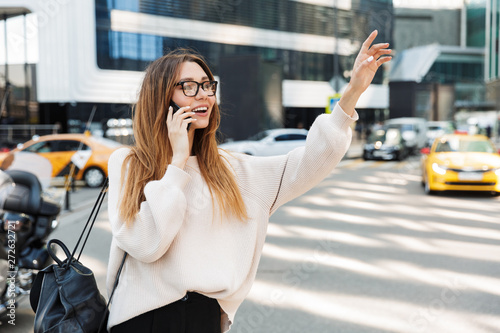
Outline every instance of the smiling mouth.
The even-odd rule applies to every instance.
[[[197,113],[203,113],[207,112],[208,108],[206,107],[200,107],[193,109],[190,111]]]

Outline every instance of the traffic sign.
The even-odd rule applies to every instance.
[[[329,96],[328,99],[327,105],[325,111],[328,114],[332,113],[335,106],[341,98],[341,94],[338,94],[338,93],[331,96]]]

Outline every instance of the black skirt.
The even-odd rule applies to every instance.
[[[183,298],[175,302],[140,315],[120,324],[112,327],[110,333],[135,333],[139,332],[144,333],[221,333],[220,322],[220,307],[217,300],[208,297],[197,293],[189,292]]]

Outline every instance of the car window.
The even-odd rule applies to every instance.
[[[450,152],[455,151],[459,148],[458,147],[452,148],[450,142],[446,141],[439,141],[436,147],[435,151],[438,152]]]
[[[306,140],[307,136],[302,134],[290,134],[290,140]]]
[[[465,143],[464,147],[464,151],[471,152],[479,152],[492,153],[495,151],[494,150],[490,143],[486,141],[471,141],[467,142],[463,142]]]
[[[414,131],[413,125],[408,124],[404,124],[402,125],[401,126],[401,132],[412,131]]]
[[[436,147],[436,152],[479,152],[494,153],[495,151],[494,147],[487,141],[480,140],[480,141],[465,140],[453,139],[448,140],[443,140],[439,141]]]
[[[45,141],[41,142],[38,142],[22,150],[22,151],[35,153],[39,153],[50,152],[54,150],[54,146],[52,141]]]
[[[56,145],[57,151],[63,152],[66,151],[76,151],[80,149],[80,150],[87,150],[88,148],[89,147],[84,144],[83,143],[81,149],[80,146],[80,141],[72,140],[58,140]]]
[[[264,132],[260,132],[248,138],[248,140],[253,141],[258,141],[263,139],[269,135],[269,132],[267,131],[262,131]]]
[[[385,135],[386,131],[384,129],[380,129],[371,133],[367,140],[368,143],[373,143],[379,141],[383,142],[384,140],[385,142]]]
[[[302,140],[306,140],[306,135],[298,134],[281,134],[283,135],[279,135],[273,140],[278,141],[285,141]]]
[[[381,141],[388,145],[398,145],[401,141],[402,140],[401,133],[398,129],[391,128],[390,130],[389,128],[385,134],[385,140]]]
[[[290,141],[291,139],[290,140],[290,135],[288,134],[281,134],[283,135],[279,135],[274,138],[275,141]]]
[[[100,137],[92,137],[92,141],[93,140],[109,148],[118,148],[122,146],[124,145],[120,143],[119,142],[104,138]]]

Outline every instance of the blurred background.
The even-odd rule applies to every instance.
[[[26,141],[36,134],[83,132],[93,107],[98,106],[89,128],[93,134],[108,137],[124,143],[131,143],[130,117],[144,69],[150,62],[177,47],[189,47],[204,55],[220,82],[219,101],[225,116],[221,130],[224,140],[239,140],[263,130],[284,127],[308,129],[318,114],[329,111],[350,78],[353,62],[363,40],[376,28],[379,32],[376,42],[389,42],[394,52],[394,60],[379,71],[372,85],[358,102],[359,126],[366,128],[386,119],[400,117],[421,117],[431,121],[455,121],[457,125],[473,123],[482,128],[490,127],[490,135],[497,136],[499,131],[500,99],[498,52],[499,0],[455,0],[441,1],[421,0],[284,0],[262,1],[224,0],[201,1],[141,0],[0,0],[0,50],[1,143],[6,147]]]

